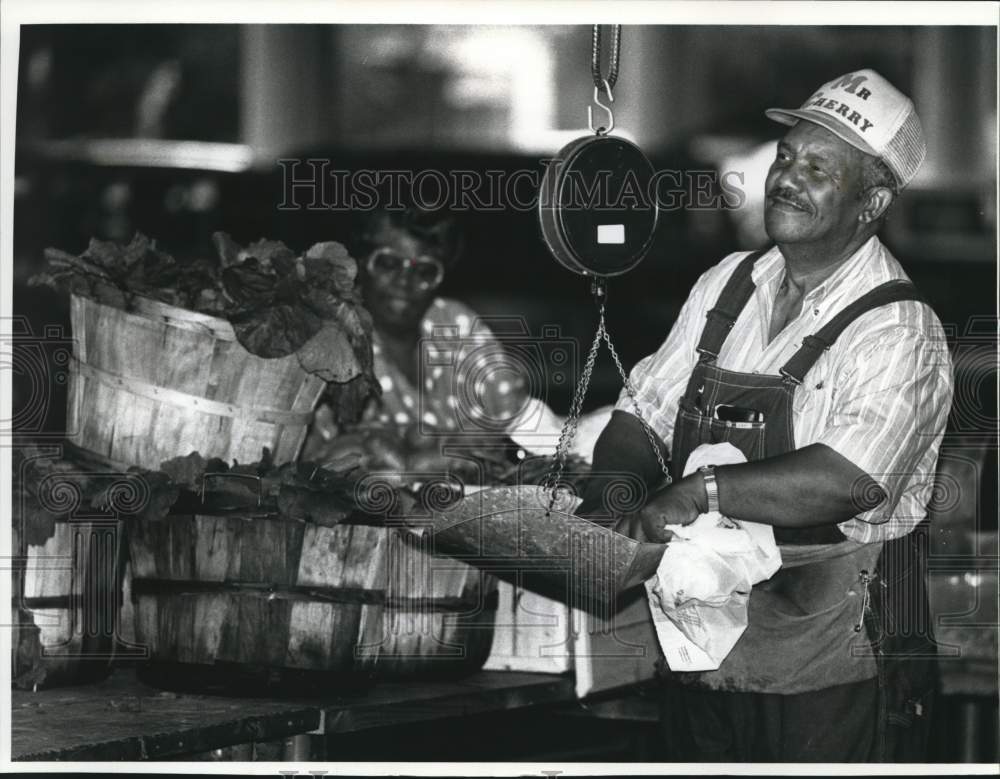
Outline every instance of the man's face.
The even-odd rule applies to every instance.
[[[374,238],[375,248],[363,264],[362,285],[365,303],[377,325],[383,329],[398,332],[417,332],[423,317],[432,300],[443,276],[443,264],[428,252],[428,247],[414,235],[384,223]]]
[[[802,120],[790,129],[779,143],[776,158],[769,170],[765,187],[765,230],[776,243],[847,243],[859,228],[858,217],[862,210],[862,176],[865,154],[817,124]]]

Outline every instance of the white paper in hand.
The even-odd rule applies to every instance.
[[[675,537],[667,546],[655,576],[645,583],[657,635],[669,667],[676,671],[701,671],[717,669],[747,627],[747,603],[752,585],[773,575],[782,564],[771,526],[729,519],[716,512],[701,514],[691,525],[673,527]],[[745,456],[730,443],[698,446],[686,463],[685,476],[704,465],[721,465],[745,462]]]

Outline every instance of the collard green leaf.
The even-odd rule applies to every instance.
[[[362,366],[357,359],[345,330],[337,320],[332,319],[324,322],[319,332],[306,342],[296,353],[299,362],[303,369],[318,376],[328,382],[347,382],[362,372]]]
[[[255,258],[263,268],[274,271],[280,275],[288,273],[295,259],[295,253],[280,241],[261,239],[246,247],[241,253],[241,258]]]
[[[379,384],[370,373],[365,372],[344,383],[329,383],[324,393],[324,400],[332,407],[333,416],[338,423],[347,424],[353,424],[359,421],[370,398],[380,396],[381,388]]]
[[[248,258],[239,264],[226,268],[221,275],[223,288],[233,304],[233,309],[240,312],[268,307],[274,302],[277,276],[255,258]]]
[[[295,352],[314,335],[318,332],[322,325],[322,320],[316,315],[291,305],[284,304],[272,306],[263,310],[245,309],[238,315],[230,318],[238,340],[249,352],[265,358],[285,357]]]
[[[165,474],[177,485],[197,492],[201,487],[201,477],[206,471],[207,463],[197,451],[184,456],[180,456],[161,462],[160,471]]]

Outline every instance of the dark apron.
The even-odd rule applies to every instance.
[[[904,635],[889,617],[890,608],[927,613],[927,600],[918,542],[909,536],[885,543],[863,544],[847,539],[835,524],[801,529],[773,528],[784,559],[782,568],[770,579],[753,587],[748,604],[748,628],[717,671],[672,674],[679,682],[709,689],[791,695],[879,677],[881,709],[909,707],[911,714],[925,714],[921,696],[932,678],[933,647],[927,618],[913,635]],[[899,300],[922,300],[913,285],[904,281],[886,282],[848,306],[815,334],[809,336],[776,376],[745,373],[722,369],[715,363],[724,341],[755,289],[750,273],[760,252],[743,259],[727,283],[714,308],[710,310],[697,348],[699,359],[680,404],[673,436],[672,465],[675,477],[682,473],[689,454],[702,443],[731,442],[751,461],[794,450],[793,393],[820,356],[855,319],[871,309]],[[719,403],[763,411],[763,422],[728,422],[714,418],[712,411]],[[889,737],[881,725],[876,739],[883,754]],[[902,665],[892,662],[904,649],[911,661]],[[887,710],[880,720],[893,721]]]

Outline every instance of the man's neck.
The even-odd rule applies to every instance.
[[[797,296],[804,296],[824,282],[844,262],[854,255],[859,248],[870,239],[871,234],[864,234],[853,237],[845,244],[835,246],[797,243],[787,244],[778,243],[778,247],[785,261],[785,277],[782,285]]]

